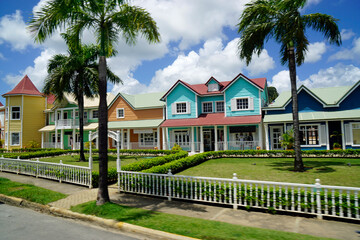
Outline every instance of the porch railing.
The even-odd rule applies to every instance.
[[[78,127],[79,125],[79,120],[77,119],[58,119],[56,123],[56,127],[61,129],[62,128],[71,128]],[[85,119],[84,118],[84,123],[88,122]]]
[[[60,182],[67,182],[91,187],[92,181],[92,168],[88,167],[77,166],[64,164],[60,161],[60,163],[52,163],[36,161],[6,158],[0,157],[0,171],[9,172],[20,174],[29,175],[49,179],[56,180]]]
[[[257,141],[230,141],[228,142],[227,143],[227,149],[230,150],[255,150],[258,145],[259,147],[259,142]],[[169,142],[168,145],[168,149],[170,149],[175,145],[173,144],[178,144],[183,150],[187,151],[191,151],[192,142],[183,143]],[[215,149],[215,143],[207,144],[204,143],[204,151],[214,151]],[[199,152],[201,148],[201,143],[199,142],[194,142],[194,150],[195,152]],[[225,142],[219,142],[217,143],[218,147],[218,150],[224,150],[225,148]]]
[[[171,200],[172,198],[226,205],[232,205],[235,210],[239,206],[253,208],[267,209],[271,211],[280,211],[300,213],[315,215],[319,218],[326,216],[360,220],[359,207],[359,194],[360,188],[335,186],[321,185],[318,178],[315,184],[304,184],[281,182],[247,180],[237,179],[235,173],[233,179],[198,177],[186,176],[167,174],[156,174],[122,171],[118,171],[120,191],[161,197],[165,197]]]

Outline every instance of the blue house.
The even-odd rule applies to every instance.
[[[342,149],[353,148],[360,148],[360,81],[352,86],[321,88],[312,89],[302,86],[298,89],[298,100],[300,127],[300,143],[303,150],[315,149],[320,150],[329,150],[340,146]],[[292,127],[292,101],[290,92],[282,92],[275,101],[275,102],[264,108],[265,112],[264,123],[266,143],[266,149],[274,149],[272,150],[282,149],[280,142],[282,134]]]
[[[250,79],[240,73],[233,80],[221,82],[212,77],[205,83],[192,85],[180,80],[179,79],[161,99],[166,102],[166,106],[165,111],[166,119],[161,126],[163,129],[163,146],[170,148],[176,144],[180,145],[184,150],[195,152],[238,149],[254,149],[257,147],[263,147],[262,122],[262,116],[263,108],[267,103],[268,99],[267,90],[267,83],[265,78]]]

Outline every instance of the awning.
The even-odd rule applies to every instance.
[[[125,129],[144,128],[156,128],[160,126],[160,124],[165,120],[161,119],[151,119],[147,120],[142,120],[124,121],[118,121],[108,122],[108,128],[111,129]]]
[[[184,119],[171,119],[165,120],[163,124],[161,124],[161,127],[171,127],[192,126],[199,126],[230,125],[240,125],[253,124],[257,124],[261,122],[261,115],[243,116],[229,117],[225,117],[225,113],[212,113],[208,114],[201,114],[198,118]]]
[[[344,111],[340,111],[318,112],[307,112],[299,113],[299,120],[302,121],[328,120],[354,119],[360,119],[360,110],[345,110]],[[265,115],[264,119],[264,123],[286,122],[293,122],[292,113],[287,113],[289,114],[281,114]]]
[[[55,131],[55,125],[48,125],[44,127],[39,130],[41,132],[48,132]]]
[[[98,123],[91,123],[84,125],[84,130],[96,130],[98,127]]]

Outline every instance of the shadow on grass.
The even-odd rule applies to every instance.
[[[309,170],[314,169],[316,173],[327,173],[333,172],[337,171],[331,166],[347,166],[349,165],[345,162],[341,161],[303,161],[305,168],[305,172]],[[283,171],[294,171],[294,165],[293,161],[279,161],[277,162],[273,162],[266,165],[270,167],[271,167],[276,170]],[[360,166],[360,164],[351,164],[351,167],[356,167]]]

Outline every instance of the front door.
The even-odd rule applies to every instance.
[[[213,131],[215,131],[211,129],[207,129],[203,131],[204,141],[204,151],[212,151],[214,150],[214,146]]]
[[[281,127],[271,127],[271,140],[272,150],[281,150],[283,149],[281,145],[281,139],[283,132],[283,128]]]

